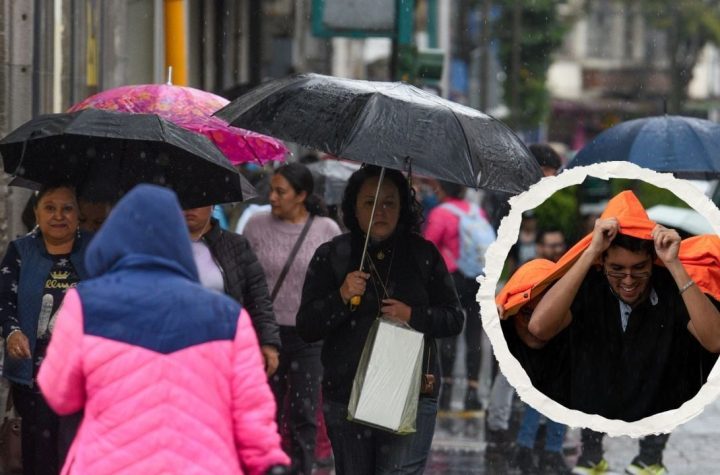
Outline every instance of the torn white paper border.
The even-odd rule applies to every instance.
[[[700,414],[706,405],[715,400],[720,393],[720,365],[716,364],[712,370],[707,382],[695,397],[676,409],[664,412],[633,422],[614,420],[566,408],[535,389],[521,365],[510,352],[501,329],[499,316],[495,304],[496,287],[509,251],[518,238],[522,213],[540,205],[557,191],[570,186],[581,184],[589,176],[607,180],[613,178],[641,180],[672,192],[708,220],[716,234],[720,234],[720,211],[704,194],[688,181],[677,179],[668,173],[660,173],[637,166],[629,162],[607,162],[566,170],[557,176],[544,178],[525,192],[510,199],[511,210],[501,223],[496,241],[488,248],[485,258],[485,276],[477,278],[481,285],[477,297],[481,307],[481,315],[483,326],[490,340],[501,370],[523,400],[553,420],[574,427],[585,427],[614,436],[624,435],[638,437],[650,434],[668,432]]]

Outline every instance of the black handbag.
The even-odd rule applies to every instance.
[[[0,470],[5,474],[23,474],[22,460],[21,439],[21,419],[17,413],[13,403],[12,390],[8,394],[5,414],[0,429]]]

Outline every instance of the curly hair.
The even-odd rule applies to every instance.
[[[415,195],[415,191],[401,172],[396,170],[386,169],[384,180],[392,182],[398,189],[400,196],[400,212],[397,227],[404,232],[420,232],[420,228],[423,222],[422,208]],[[356,207],[357,197],[364,182],[369,179],[380,176],[381,167],[367,164],[351,175],[346,186],[342,203],[343,222],[347,229],[356,234],[364,234],[359,225],[356,214]]]

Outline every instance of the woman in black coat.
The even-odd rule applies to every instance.
[[[439,381],[439,365],[435,339],[457,335],[462,330],[464,318],[452,280],[441,256],[434,245],[418,234],[422,212],[405,177],[399,171],[387,170],[382,184],[370,234],[370,241],[364,272],[358,270],[380,172],[378,167],[366,166],[353,174],[348,182],[342,205],[344,223],[350,231],[319,247],[310,264],[304,284],[301,306],[297,316],[297,330],[306,341],[324,340],[322,351],[324,411],[338,474],[376,474],[400,470],[404,473],[422,473],[430,449],[437,410],[438,383],[420,395],[416,424],[417,432],[409,435],[397,435],[347,420],[347,408],[354,377],[365,342],[374,320],[380,316],[396,319],[425,334],[425,352],[423,356],[423,372],[431,374]],[[360,305],[351,311],[349,301],[355,295],[363,296]]]

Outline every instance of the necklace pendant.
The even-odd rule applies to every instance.
[[[381,249],[377,254],[378,261],[379,260],[383,260],[385,257],[385,255],[383,251]]]

